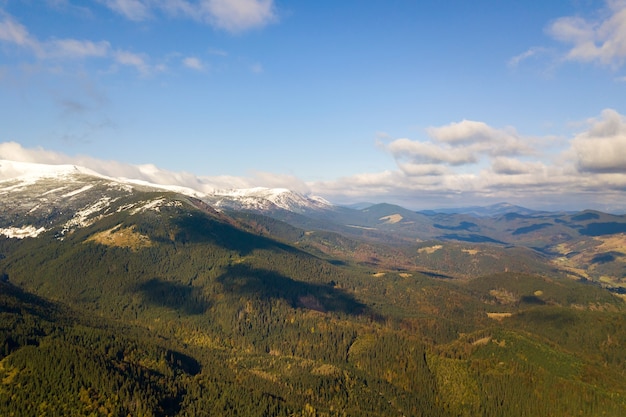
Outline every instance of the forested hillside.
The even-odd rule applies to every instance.
[[[134,193],[119,204],[131,205],[135,201],[161,201],[157,208],[136,211],[115,210],[63,235],[52,229],[32,239],[0,238],[0,414],[10,416],[49,415],[242,416],[503,416],[626,415],[626,325],[624,300],[598,286],[565,278],[546,270],[541,274],[522,273],[513,262],[498,274],[465,273],[462,279],[429,272],[418,262],[411,268],[391,268],[391,263],[364,262],[319,248],[319,240],[303,240],[307,232],[275,221],[271,228],[257,218],[226,216],[191,198],[169,193]],[[460,248],[430,262],[453,262],[465,247]],[[407,260],[410,254],[396,248]]]

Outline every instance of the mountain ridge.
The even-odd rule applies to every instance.
[[[507,259],[507,247],[517,246],[536,251],[540,256],[523,257],[530,264],[536,264],[536,260],[542,257],[554,267],[575,277],[600,281],[610,286],[626,286],[626,256],[620,248],[626,244],[626,217],[590,210],[574,213],[532,211],[507,204],[499,204],[486,209],[498,213],[492,216],[477,216],[471,213],[431,213],[415,212],[393,204],[382,203],[359,209],[335,206],[324,200],[295,193],[283,188],[271,189],[261,187],[249,189],[217,190],[210,194],[178,186],[165,186],[142,181],[107,177],[73,165],[45,165],[0,161],[0,171],[5,178],[0,181],[0,193],[3,209],[0,213],[0,235],[10,238],[34,238],[50,230],[60,239],[80,228],[121,211],[133,214],[164,209],[165,205],[180,204],[166,197],[167,193],[178,194],[194,201],[206,209],[224,213],[248,211],[294,226],[306,236],[297,240],[329,255],[333,254],[372,264],[388,264],[399,252],[387,248],[403,246],[416,251],[425,250],[419,242],[430,242],[427,247],[456,242],[467,246],[463,249],[484,257],[496,250],[500,252]],[[400,257],[404,266],[415,267],[416,258],[405,249]],[[437,263],[440,274],[460,273],[453,264]],[[418,252],[420,261],[428,264],[439,252],[426,256],[427,252]],[[257,229],[262,230],[268,221],[261,218],[255,220]],[[477,251],[472,245],[491,245],[490,249]],[[323,233],[340,234],[342,238],[331,237],[328,241]],[[136,193],[144,193],[146,200],[136,201]],[[586,248],[588,256],[577,256],[581,248]],[[448,255],[460,256],[460,246]],[[360,251],[351,253],[348,248],[361,247]],[[352,239],[366,244],[348,243]],[[481,261],[477,265],[489,265]]]
[[[329,208],[332,204],[318,196],[309,196],[284,188],[273,188],[261,187],[237,189],[217,189],[207,192],[184,186],[153,183],[143,180],[121,177],[111,177],[83,167],[68,164],[60,165],[31,163],[6,160],[0,160],[0,181],[6,181],[13,180],[24,185],[31,181],[36,181],[43,178],[63,177],[75,174],[89,175],[131,186],[146,187],[176,192],[209,201],[217,208],[225,207],[230,208],[267,210],[276,208],[299,212]]]

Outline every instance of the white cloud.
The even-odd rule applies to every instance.
[[[122,65],[133,67],[142,75],[148,75],[153,72],[157,70],[157,68],[152,68],[147,62],[145,56],[127,51],[122,50],[118,50],[113,54],[115,62]]]
[[[464,120],[457,123],[452,123],[448,125],[440,127],[431,127],[426,130],[429,136],[441,142],[452,143],[481,142],[491,141],[500,135],[500,132],[490,127],[486,124],[482,122]]]
[[[246,180],[249,188],[251,183],[256,183],[261,184],[265,187],[274,188],[285,188],[305,194],[310,193],[310,188],[305,182],[293,175],[278,174],[266,172],[256,171],[252,173],[252,179]],[[231,185],[230,188],[236,188]]]
[[[442,176],[450,173],[450,170],[445,166],[440,165],[433,163],[434,164],[414,163],[398,163],[398,166],[402,172],[408,176],[416,176],[420,177],[431,176]]]
[[[99,1],[112,10],[122,15],[130,20],[137,21],[145,20],[151,16],[149,2],[140,0],[101,0]]]
[[[38,58],[43,60],[58,59],[81,59],[98,58],[109,59],[118,64],[133,67],[144,76],[159,70],[159,67],[154,67],[149,64],[146,56],[122,50],[113,50],[109,42],[105,41],[93,42],[95,41],[67,38],[42,41],[33,36],[28,32],[27,28],[6,14],[0,14],[2,21],[0,21],[0,41],[29,50]]]
[[[626,2],[622,0],[609,0],[603,18],[596,20],[590,20],[576,16],[563,17],[556,20],[547,28],[548,33],[557,40],[572,45],[566,55],[566,59],[585,62],[596,62],[606,66],[618,67],[622,66],[626,57]]]
[[[572,140],[572,149],[575,155],[577,165],[580,171],[585,172],[608,173],[613,173],[626,174],[626,118],[615,111],[611,109],[603,110],[601,117],[590,121],[590,128],[586,131],[579,134]]]
[[[61,39],[59,40],[54,40],[43,44],[46,48],[45,55],[52,57],[82,58],[99,57],[106,57],[110,51],[110,44],[106,41],[95,42],[83,40],[69,39]]]
[[[432,163],[444,163],[452,165],[461,165],[474,163],[478,162],[478,157],[472,150],[467,147],[454,147],[447,145],[442,145],[430,142],[413,141],[405,138],[401,138],[393,141],[387,145],[387,148],[398,161],[407,160],[417,163],[431,164]]]
[[[12,17],[5,13],[0,12],[0,18],[3,18],[0,22],[0,41],[26,48],[33,50],[36,53],[40,53],[40,46],[37,40],[32,38],[25,26],[14,20]]]
[[[518,55],[511,58],[508,62],[508,66],[514,68],[518,66],[522,62],[527,60],[531,58],[547,52],[546,48],[540,47],[533,47]]]
[[[311,182],[307,183],[313,194],[325,196],[330,198],[334,201],[341,202],[354,202],[363,199],[374,198],[377,196],[388,195],[395,190],[403,188],[402,184],[406,183],[406,177],[401,172],[395,171],[384,171],[376,173],[362,173],[351,176],[328,181]]]
[[[205,66],[204,65],[200,59],[196,57],[187,57],[182,60],[184,66],[188,68],[200,71],[204,70]]]
[[[200,21],[233,33],[237,33],[256,28],[260,28],[276,21],[277,17],[273,0],[138,0],[99,0],[108,8],[130,20],[137,21],[142,21],[152,18],[157,10],[171,17],[181,17]]]
[[[437,141],[445,143],[455,147],[463,146],[467,146],[472,152],[485,153],[492,155],[505,155],[533,153],[533,150],[528,146],[529,138],[522,138],[513,128],[497,129],[490,126],[483,122],[464,120],[463,121],[439,127],[432,127],[427,129],[427,134]]]
[[[229,55],[228,52],[224,51],[224,50],[216,48],[209,48],[207,51],[208,54],[218,56],[225,57]]]
[[[537,173],[543,173],[545,166],[542,162],[534,162],[522,161],[517,159],[505,157],[497,157],[493,160],[491,168],[493,172],[497,174],[510,175],[517,175]]]
[[[13,142],[0,143],[0,159],[12,160],[12,161],[36,163],[57,164],[65,163],[63,155],[40,148],[30,149],[23,148],[19,143]]]
[[[274,21],[276,17],[274,10],[274,5],[272,0],[207,0],[201,2],[201,8],[205,13],[205,18],[213,25],[231,32],[239,32],[253,28],[262,27]]]
[[[387,144],[380,144],[393,155],[402,170],[408,175],[433,175],[438,172],[444,172],[443,168],[435,169],[432,164],[444,164],[450,166],[478,165],[485,158],[510,155],[528,155],[536,153],[529,144],[532,139],[521,137],[513,128],[501,129],[496,129],[483,122],[465,120],[440,127],[430,127],[426,131],[431,140],[425,141],[412,140],[405,138],[397,139]]]

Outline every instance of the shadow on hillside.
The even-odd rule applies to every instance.
[[[472,222],[462,221],[459,225],[455,226],[451,226],[439,224],[433,224],[433,227],[444,230],[457,231],[475,231],[479,230],[479,228],[477,224]]]
[[[454,277],[447,275],[435,272],[429,271],[425,271],[421,270],[423,271],[419,271],[419,273],[427,276],[431,278],[444,279],[453,279]]]
[[[516,230],[511,233],[515,236],[519,235],[526,234],[536,231],[541,230],[548,227],[552,227],[554,225],[550,223],[538,223],[540,224],[536,224],[529,226],[517,228]]]
[[[192,357],[177,351],[171,350],[167,351],[166,359],[169,363],[177,369],[181,370],[186,373],[193,376],[199,374],[202,369],[200,363],[196,359]]]
[[[155,305],[167,307],[173,309],[178,310],[188,315],[195,315],[204,313],[210,306],[203,296],[201,291],[198,288],[156,278],[137,285],[136,290],[141,293],[145,302]]]
[[[520,298],[520,302],[525,304],[536,305],[544,305],[547,303],[538,297],[533,295],[526,295],[528,296],[523,296]]]
[[[616,251],[608,251],[610,252],[598,253],[592,258],[590,262],[592,264],[600,264],[609,263],[617,260],[618,258],[626,256],[626,254],[622,252]]]
[[[303,308],[316,311],[327,312],[341,312],[353,315],[368,313],[367,307],[342,290],[329,285],[301,282],[272,271],[261,269],[254,269],[242,264],[232,266],[218,278],[225,291],[245,295],[255,296],[265,299],[284,299],[294,308]]]
[[[585,228],[580,230],[580,235],[591,236],[599,236],[615,234],[622,233],[626,233],[626,223],[618,222],[605,222],[601,223],[597,222],[587,224]]]
[[[287,251],[295,251],[292,247],[265,237],[259,236],[239,229],[235,226],[206,216],[198,215],[191,215],[177,218],[174,222],[178,229],[175,235],[175,241],[181,243],[207,243],[216,245],[230,250],[237,251],[242,257],[257,249],[275,249]]]
[[[449,240],[453,240],[474,243],[487,243],[502,244],[506,244],[506,242],[500,241],[486,236],[475,234],[462,235],[460,234],[448,234],[437,237],[438,239]]]
[[[49,321],[57,320],[59,316],[64,315],[57,305],[10,283],[7,275],[6,280],[0,281],[0,313],[6,313],[23,315],[28,314],[32,315],[44,320]]]

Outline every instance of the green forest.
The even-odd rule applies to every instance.
[[[61,237],[51,230],[35,239],[0,238],[0,416],[585,416],[626,416],[626,305],[623,299],[592,283],[577,281],[548,272],[533,275],[519,269],[481,275],[478,271],[459,279],[402,268],[375,268],[369,263],[328,256],[289,241],[304,236],[304,232],[273,220],[233,218],[178,196],[167,196],[183,203],[135,215],[121,211]],[[436,261],[455,263],[462,270],[464,260],[449,256]],[[283,230],[277,237],[267,230]]]

